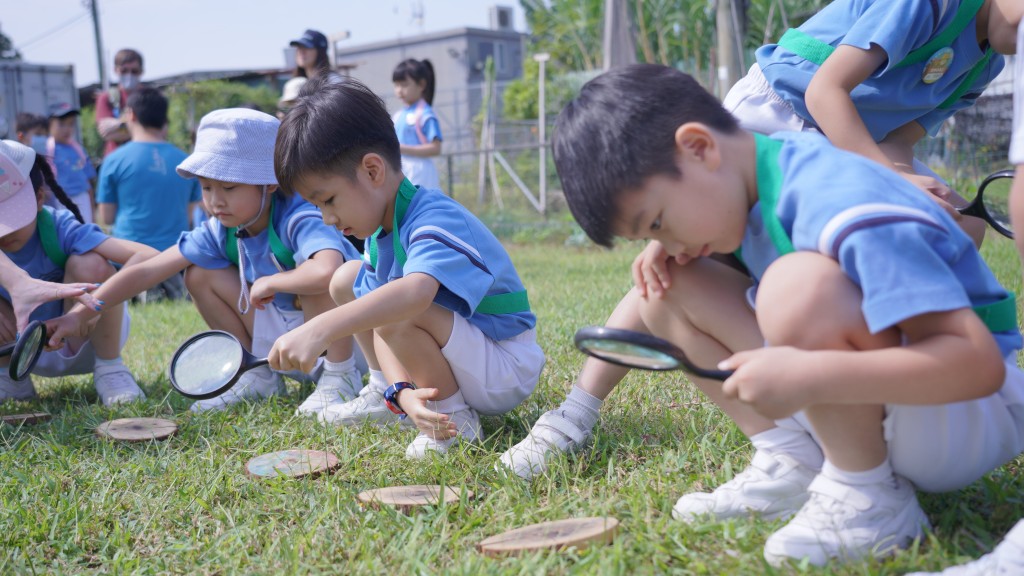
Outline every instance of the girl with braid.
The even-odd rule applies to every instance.
[[[108,237],[94,224],[85,224],[79,209],[58,184],[47,161],[32,149],[12,140],[1,140],[0,145],[0,249],[7,258],[33,278],[53,282],[99,284],[114,274],[113,262],[128,266],[156,255],[157,251],[142,244]],[[103,309],[102,302],[98,300],[94,307],[101,312],[85,336],[65,339],[57,348],[45,351],[33,371],[35,375],[55,377],[92,372],[98,396],[105,406],[146,398],[119,356],[128,336],[130,320],[123,304]],[[36,393],[31,376],[15,382],[4,369],[0,375],[0,402],[10,399],[25,400],[35,397]],[[0,339],[7,341],[14,338],[16,320],[9,293],[0,287]],[[31,319],[48,320],[60,316],[63,309],[74,304],[75,299],[57,301],[39,306],[31,315]],[[42,204],[48,188],[64,208],[56,209]]]

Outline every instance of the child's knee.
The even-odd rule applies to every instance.
[[[209,269],[193,265],[186,268],[184,280],[187,290],[193,294],[211,289],[217,279],[230,274],[232,279],[237,275],[237,269],[231,267],[220,269]]]
[[[110,262],[99,254],[94,252],[70,255],[65,265],[65,280],[71,282],[102,282],[110,278],[116,272]]]
[[[843,272],[836,261],[816,253],[797,252],[778,259],[767,269],[758,288],[756,300],[756,311],[758,323],[766,340],[773,345],[790,345],[808,349],[845,348],[852,332],[868,331],[861,309],[862,295],[859,289]]]
[[[353,287],[356,278],[362,263],[358,260],[350,260],[337,269],[333,275],[330,282],[329,290],[331,297],[336,304],[341,305],[355,299]]]

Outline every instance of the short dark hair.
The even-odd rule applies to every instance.
[[[392,120],[382,100],[362,83],[350,78],[333,83],[323,75],[305,84],[301,96],[285,116],[278,131],[275,147],[274,164],[276,177],[283,190],[294,191],[297,184],[305,174],[338,174],[354,180],[358,166],[366,154],[373,153],[379,154],[393,170],[400,170],[401,164],[400,148]]]
[[[126,104],[126,108],[132,110],[138,122],[144,127],[158,129],[162,128],[167,124],[168,106],[168,100],[157,89],[149,87],[142,87],[129,95]]]
[[[577,97],[562,110],[556,121],[553,139],[554,160],[569,208],[580,226],[595,243],[609,248],[612,243],[611,221],[614,217],[615,201],[622,192],[638,189],[649,178],[656,175],[681,176],[676,163],[675,133],[678,127],[689,122],[699,122],[723,133],[733,133],[739,129],[736,119],[691,76],[669,67],[647,64],[637,64],[614,69],[588,82]]]
[[[124,64],[131,62],[139,62],[140,68],[144,67],[142,54],[136,50],[129,48],[125,48],[120,50],[116,53],[114,58],[115,68],[119,67]]]
[[[48,119],[44,116],[27,112],[21,112],[16,115],[16,125],[15,130],[19,133],[24,133],[34,129],[39,129],[48,130]]]

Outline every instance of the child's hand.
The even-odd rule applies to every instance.
[[[668,261],[671,257],[660,243],[653,240],[634,260],[631,270],[634,283],[643,298],[650,296],[660,297],[672,286],[668,270]],[[679,262],[684,265],[687,262]]]
[[[953,218],[959,222],[963,217],[954,206],[954,203],[962,204],[959,197],[943,182],[931,176],[923,175],[907,172],[900,172],[901,176],[929,195],[930,198],[937,203]]]
[[[739,352],[718,364],[718,369],[736,371],[723,384],[723,391],[726,397],[739,400],[750,405],[759,413],[768,418],[777,419],[788,417],[814,403],[813,393],[815,385],[824,377],[818,373],[812,352],[791,347],[779,346]]]
[[[328,344],[314,336],[306,324],[284,334],[277,339],[268,355],[269,366],[273,369],[279,371],[291,371],[298,370],[308,374],[314,369],[317,360],[327,349]]]
[[[24,279],[11,286],[10,292],[13,296],[13,304],[18,330],[23,330],[29,323],[31,313],[40,305],[51,301],[75,298],[83,305],[98,311],[102,309],[102,303],[90,294],[99,285],[88,283],[71,283],[67,284],[48,282],[31,278],[26,275]]]
[[[61,348],[65,339],[70,338],[83,338],[89,335],[99,318],[98,314],[90,318],[83,314],[85,308],[80,305],[76,305],[66,314],[57,318],[51,319],[45,322],[49,339],[47,346],[48,351]]]
[[[274,276],[265,276],[257,279],[252,285],[250,291],[250,301],[257,309],[264,310],[266,305],[272,301],[277,291],[272,285],[271,280]]]
[[[419,430],[437,440],[445,440],[455,437],[458,433],[455,423],[451,422],[449,416],[432,411],[426,408],[426,401],[437,397],[437,389],[429,388],[421,389],[407,389],[400,391],[396,398],[399,405],[413,422]]]

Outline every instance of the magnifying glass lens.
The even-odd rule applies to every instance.
[[[675,358],[663,352],[638,344],[606,339],[595,339],[581,339],[578,344],[580,348],[599,358],[613,362],[653,370],[672,370],[680,367],[680,362]]]
[[[20,380],[27,376],[33,367],[35,361],[44,345],[45,325],[40,323],[34,325],[30,331],[24,336],[23,344],[19,348],[19,353],[16,358],[11,359],[15,362],[15,379]]]
[[[238,372],[242,366],[244,350],[237,340],[226,334],[212,333],[193,341],[179,352],[171,369],[173,379],[179,390],[185,393],[198,395],[211,393],[226,385]]]

